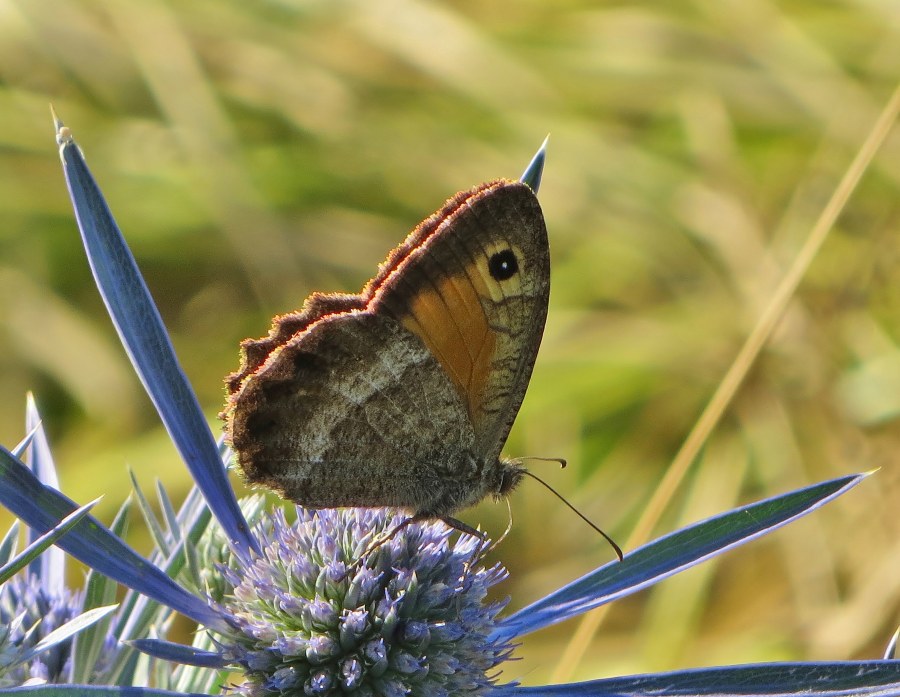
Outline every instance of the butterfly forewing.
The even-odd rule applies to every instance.
[[[527,186],[516,182],[494,182],[476,190],[389,276],[375,294],[376,307],[388,311],[427,345],[462,397],[474,428],[477,454],[488,460],[498,457],[526,391],[544,327],[549,294],[549,254],[546,229],[537,199]],[[498,258],[508,264],[496,269]]]

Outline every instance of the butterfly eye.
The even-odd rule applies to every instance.
[[[498,281],[503,281],[508,279],[518,272],[519,266],[517,258],[513,250],[507,248],[501,251],[494,253],[490,258],[488,264],[488,269],[492,278]]]

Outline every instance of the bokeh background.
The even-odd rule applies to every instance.
[[[546,134],[552,133],[541,198],[551,238],[553,271],[549,320],[531,386],[506,450],[509,454],[564,456],[572,463],[565,472],[536,461],[531,466],[620,541],[626,541],[669,464],[771,296],[900,78],[900,4],[875,0],[627,2],[232,1],[0,0],[0,440],[9,447],[22,438],[26,390],[34,391],[58,458],[64,490],[81,502],[105,494],[98,515],[108,521],[129,490],[128,465],[148,490],[158,477],[179,501],[190,481],[119,346],[88,271],[60,171],[48,108],[51,101],[78,138],[159,304],[181,360],[216,431],[225,375],[236,367],[238,341],[266,334],[270,316],[296,308],[311,290],[357,291],[404,234],[456,191],[497,176],[518,176]],[[900,205],[900,138],[892,136],[870,167],[793,299],[784,318],[656,527],[657,534],[755,499],[849,472],[882,468],[855,491],[805,520],[616,605],[591,639],[572,652],[573,622],[527,638],[505,676],[529,683],[724,663],[878,656],[900,618]],[[512,497],[515,528],[496,554],[512,571],[503,588],[515,609],[612,558],[605,543],[536,483],[527,481]],[[463,516],[499,535],[506,523],[506,506],[487,503]],[[148,549],[135,520],[135,544]]]

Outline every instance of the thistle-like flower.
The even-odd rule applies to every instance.
[[[0,587],[0,688],[31,683],[60,683],[70,681],[71,655],[71,642],[63,643],[37,655],[27,662],[17,661],[21,655],[35,646],[49,634],[80,614],[82,605],[82,595],[65,589],[60,593],[52,594],[40,583],[40,579],[33,574],[26,572],[13,578]]]
[[[487,588],[506,576],[502,567],[470,566],[483,541],[464,534],[453,546],[448,539],[453,531],[442,523],[410,525],[367,557],[365,564],[347,573],[366,541],[396,525],[400,519],[380,510],[326,510],[310,512],[300,509],[296,523],[288,525],[281,510],[266,518],[259,535],[261,554],[244,567],[223,569],[232,590],[221,600],[221,609],[231,630],[218,639],[226,655],[242,668],[247,681],[239,688],[244,694],[385,695],[390,697],[476,694],[491,686],[490,673],[510,655],[510,643],[490,636],[504,602],[485,603]]]
[[[100,621],[116,607],[85,607],[85,591],[69,589],[65,583],[65,557],[61,550],[51,546],[53,541],[66,533],[85,516],[93,503],[77,511],[41,538],[31,534],[29,547],[13,558],[19,527],[15,522],[0,544],[0,681],[0,687],[67,683],[72,682],[76,659],[74,636]],[[31,470],[36,478],[49,487],[57,484],[55,467],[36,406],[29,394],[25,423],[30,433],[17,450],[24,450]],[[94,652],[94,660],[84,660],[91,647],[86,645],[77,657],[82,671],[89,673],[92,679],[102,683],[113,663],[119,647],[106,622],[94,633],[93,642],[102,644],[102,651]]]

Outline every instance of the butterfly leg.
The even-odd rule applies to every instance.
[[[480,531],[457,519],[447,516],[439,516],[439,519],[449,527],[451,527],[461,532],[478,538],[484,541],[488,540],[485,532]],[[427,520],[432,518],[432,516],[424,516],[423,519]]]
[[[463,572],[459,580],[460,584],[459,589],[464,593],[473,568],[492,547],[490,541],[485,533],[470,526],[454,518],[447,516],[441,516],[440,518],[446,525],[459,531],[477,538],[479,542],[470,558],[465,563],[463,567]],[[459,603],[456,609],[459,610]]]
[[[366,562],[369,556],[382,545],[388,542],[400,532],[411,524],[434,520],[433,514],[419,513],[405,519],[390,529],[371,540],[359,556],[348,567],[342,578],[344,580],[357,572]],[[471,567],[478,561],[489,546],[486,533],[478,530],[457,519],[447,516],[442,516],[438,518],[448,526],[481,540],[472,557],[467,563],[461,581],[463,585],[467,578]]]
[[[359,556],[353,563],[349,565],[347,570],[342,578],[342,580],[356,573],[365,563],[369,556],[382,545],[388,542],[400,532],[411,524],[430,519],[430,516],[416,515],[407,518],[392,528],[372,539]]]

